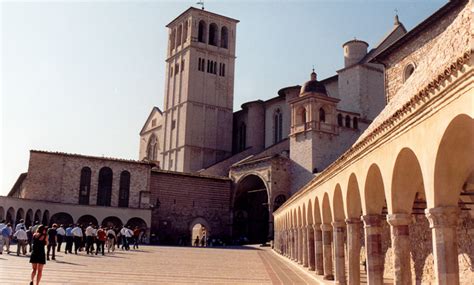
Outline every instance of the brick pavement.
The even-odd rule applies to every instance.
[[[280,258],[268,248],[248,247],[224,248],[198,248],[184,247],[142,246],[140,250],[124,252],[119,250],[112,254],[104,256],[88,256],[83,253],[77,255],[66,255],[62,252],[57,255],[57,260],[47,262],[43,274],[42,284],[186,284],[318,284],[316,280],[293,263]],[[4,252],[0,257],[0,284],[29,284],[30,266],[28,257],[17,257],[15,253],[8,255]]]

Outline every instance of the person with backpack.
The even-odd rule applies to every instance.
[[[104,254],[104,246],[107,239],[107,236],[105,231],[103,227],[101,225],[97,231],[96,244],[96,250],[95,254],[97,255],[100,250],[103,256]]]
[[[115,251],[116,235],[115,231],[111,228],[113,227],[109,227],[108,231],[106,232],[107,236],[107,247],[109,254],[111,249],[113,253]]]

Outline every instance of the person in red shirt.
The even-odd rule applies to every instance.
[[[140,234],[141,230],[137,227],[136,226],[133,232],[133,236],[134,242],[133,249],[138,249],[139,239]]]
[[[105,229],[101,226],[97,231],[96,248],[96,254],[95,252],[96,256],[100,250],[103,256],[104,254],[104,246],[107,239],[107,237]]]

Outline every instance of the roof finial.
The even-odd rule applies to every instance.
[[[312,72],[310,78],[311,81],[315,81],[317,78],[317,74],[315,72],[314,66],[313,64]]]
[[[400,24],[398,14],[398,9],[394,9],[395,13],[395,16],[394,25],[398,25]]]
[[[200,5],[201,5],[201,9],[204,10],[205,9],[204,6],[204,1],[199,1],[195,4]]]

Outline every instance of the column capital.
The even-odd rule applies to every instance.
[[[321,230],[321,224],[320,223],[316,223],[314,224],[313,225],[313,229],[316,230]]]
[[[336,221],[331,223],[334,228],[342,228],[346,226],[346,223],[343,221]]]
[[[309,223],[306,227],[306,229],[313,229],[314,227],[314,225],[309,225]]]
[[[412,222],[412,218],[411,214],[401,213],[397,214],[389,214],[386,216],[387,220],[388,223],[392,226],[403,226],[408,225]]]
[[[460,211],[459,207],[455,206],[447,206],[445,207],[438,207],[427,209],[425,209],[425,213],[428,220],[430,224],[430,228],[445,227],[457,227],[458,218]]]
[[[362,224],[362,222],[360,218],[349,218],[345,220],[346,224],[349,225],[355,224],[358,225]]]
[[[381,225],[381,215],[377,214],[367,214],[369,215],[364,215],[363,214],[362,219],[366,228],[369,227],[380,227]]]
[[[322,231],[332,231],[332,226],[329,224],[321,224],[320,228],[321,228]]]

